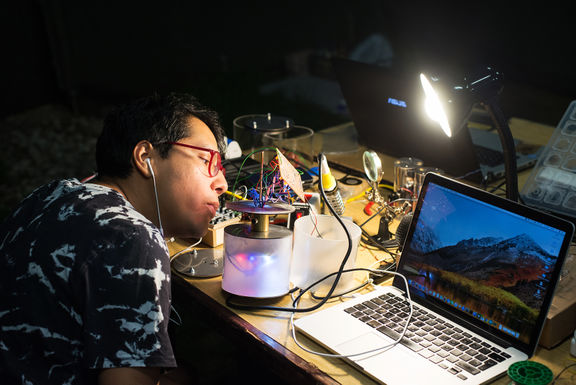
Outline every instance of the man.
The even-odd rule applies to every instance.
[[[107,116],[97,144],[97,178],[85,183],[72,179],[55,181],[39,188],[23,201],[0,227],[0,383],[9,384],[156,384],[166,369],[175,367],[176,363],[167,331],[171,301],[169,254],[163,237],[197,238],[203,236],[218,207],[218,198],[227,189],[218,149],[222,149],[223,135],[216,114],[201,105],[190,95],[172,94],[164,97],[155,95],[123,106]]]

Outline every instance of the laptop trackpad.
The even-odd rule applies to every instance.
[[[385,338],[378,333],[370,332],[343,343],[336,346],[337,351],[344,355],[349,355],[372,351],[372,350],[379,349],[372,353],[368,353],[353,357],[349,357],[353,360],[357,361],[377,355],[391,349],[394,345],[390,346],[392,340]],[[389,348],[381,349],[386,346]]]
[[[400,345],[394,345],[388,348],[379,350],[375,352],[349,358],[353,363],[353,365],[361,368],[364,372],[373,377],[385,382],[389,385],[419,384],[424,383],[429,379],[441,374],[443,370],[438,367],[424,363],[424,365],[418,366],[418,370],[414,370],[415,358],[410,351],[406,350]],[[341,344],[336,347],[340,354],[351,354],[360,353],[379,348],[389,345],[392,341],[380,335],[379,333],[372,332],[363,335],[352,340]]]

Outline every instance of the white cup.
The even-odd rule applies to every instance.
[[[296,286],[302,289],[306,288],[327,275],[338,271],[346,254],[348,242],[344,229],[334,216],[328,215],[309,215],[297,219],[294,224],[294,242],[291,266],[290,280]],[[344,269],[350,269],[355,267],[356,256],[361,235],[361,228],[349,219],[341,218],[349,232],[352,242],[350,254]],[[333,294],[340,294],[355,287],[354,272],[343,273]],[[334,282],[335,275],[312,287],[312,292],[322,295],[326,294]]]

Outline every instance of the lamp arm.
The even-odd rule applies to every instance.
[[[506,198],[516,202],[519,200],[517,167],[515,143],[512,134],[505,117],[494,97],[482,103],[482,104],[491,117],[493,122],[495,125],[499,135],[500,140],[502,144],[505,164]]]

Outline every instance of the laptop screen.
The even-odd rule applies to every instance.
[[[466,177],[470,180],[479,182],[482,178],[475,155],[472,140],[466,130],[462,130],[456,135],[450,138],[443,134],[437,125],[426,115],[424,107],[424,95],[419,78],[418,73],[391,69],[340,58],[333,58],[335,73],[358,135],[359,144],[394,157],[414,157],[422,160],[426,166],[441,168],[445,173],[454,177]]]
[[[412,222],[399,265],[399,272],[406,274],[414,299],[424,301],[445,312],[466,320],[490,334],[495,335],[524,351],[535,349],[573,231],[570,223],[490,194],[432,174],[428,174]]]

